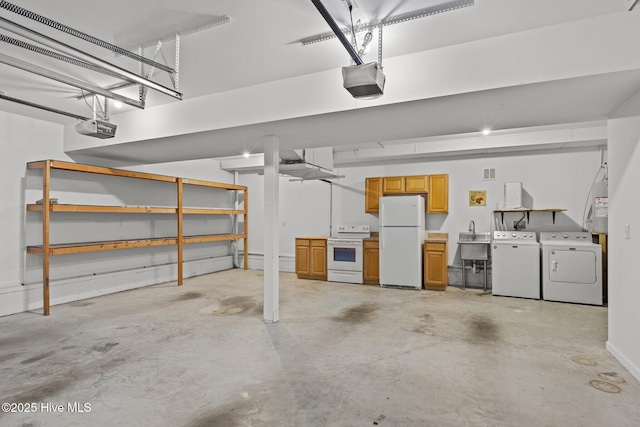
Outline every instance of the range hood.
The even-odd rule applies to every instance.
[[[306,149],[280,152],[280,173],[305,180],[322,179],[329,179],[338,177],[333,172],[333,151],[331,147],[326,147],[322,148]]]
[[[333,172],[333,151],[332,147],[324,147],[322,148],[302,149],[298,150],[284,151],[280,152],[280,162],[279,169],[281,174],[304,180],[329,179],[337,178],[339,176]],[[229,171],[248,172],[253,172],[262,173],[264,166],[264,154],[256,154],[248,158],[220,159],[220,165],[221,169]]]

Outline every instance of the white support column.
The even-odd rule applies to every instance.
[[[279,319],[279,201],[279,139],[274,136],[264,136],[263,140],[264,150],[264,309],[263,314],[265,323],[276,323]]]

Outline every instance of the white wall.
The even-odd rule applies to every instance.
[[[606,348],[640,381],[640,335],[637,330],[640,325],[640,287],[638,283],[637,263],[640,258],[640,245],[638,241],[640,230],[640,203],[637,197],[640,180],[640,102],[635,116],[609,120],[609,155],[610,163],[609,186],[609,280],[608,284],[609,322],[609,336]],[[630,225],[630,239],[625,238],[625,225]],[[635,98],[640,101],[640,93]]]
[[[364,187],[365,177],[449,173],[449,214],[428,214],[426,224],[428,231],[449,232],[449,264],[459,264],[459,257],[456,241],[458,232],[467,230],[470,220],[474,220],[477,232],[492,231],[492,212],[498,204],[503,202],[503,182],[522,182],[533,203],[531,207],[540,209],[553,208],[568,209],[563,213],[558,213],[554,225],[550,213],[532,213],[527,228],[535,231],[568,230],[578,230],[582,227],[584,207],[594,177],[600,168],[601,157],[600,148],[593,147],[580,150],[557,150],[546,153],[526,153],[511,155],[465,158],[370,166],[356,166],[338,169],[337,173],[346,177],[334,181],[332,215],[329,219],[329,185],[323,182],[313,181],[291,183],[285,177],[281,178],[281,199],[280,203],[281,221],[281,256],[294,256],[294,237],[309,235],[329,235],[329,224],[370,224],[373,231],[378,231],[378,215],[364,213]],[[258,229],[263,220],[258,204],[263,202],[261,198],[263,181],[262,176],[255,174],[240,175],[240,182],[250,188],[250,198],[253,207],[250,222],[250,252],[261,253],[262,240]],[[469,190],[487,190],[487,205],[483,207],[469,207],[467,198]],[[484,168],[495,168],[497,180],[493,181],[482,181]],[[520,219],[521,214],[506,214],[505,223]]]
[[[0,221],[3,225],[5,243],[0,249],[0,316],[42,307],[42,256],[26,253],[26,245],[41,245],[42,237],[41,213],[26,212],[26,205],[42,198],[42,175],[40,170],[27,170],[26,162],[47,159],[74,161],[63,152],[63,126],[6,113],[0,113],[0,145],[2,152],[0,172],[3,179]],[[51,257],[51,304],[55,304],[177,279],[175,246],[153,248],[131,249]],[[51,195],[63,203],[86,203],[123,205],[174,206],[176,197],[175,186],[141,180],[53,171]],[[175,218],[161,215],[69,214],[56,214],[52,216],[51,237],[52,243],[169,236],[175,235],[176,225]],[[191,245],[185,246],[185,277],[232,267],[226,241],[212,244]],[[219,169],[219,162],[212,160],[195,161],[131,167],[131,169],[176,176],[232,183],[233,175]],[[234,193],[221,190],[209,190],[185,186],[185,203],[191,206],[216,207],[232,207]],[[230,228],[230,216],[212,217],[192,217],[185,221],[185,234],[226,233]]]
[[[306,236],[326,236],[330,234],[330,195],[331,189],[329,184],[321,181],[290,181],[290,177],[280,176],[280,234],[280,271],[294,271],[295,237]],[[239,184],[249,186],[249,242],[250,268],[262,269],[262,256],[264,252],[264,218],[263,214],[264,198],[264,182],[263,175],[254,174],[240,174]]]

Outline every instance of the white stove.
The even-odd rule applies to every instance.
[[[327,244],[328,248],[327,253],[328,281],[360,284],[364,284],[363,275],[363,239],[370,237],[370,225],[338,225],[333,237],[329,238]]]

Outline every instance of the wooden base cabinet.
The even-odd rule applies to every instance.
[[[327,238],[296,238],[296,257],[295,261],[297,277],[301,279],[323,280],[327,280]]]
[[[447,242],[426,242],[424,245],[424,288],[430,290],[446,290],[448,283],[448,267]]]
[[[379,285],[379,244],[378,240],[369,240],[365,239],[363,243],[363,274],[364,284],[371,285]]]

